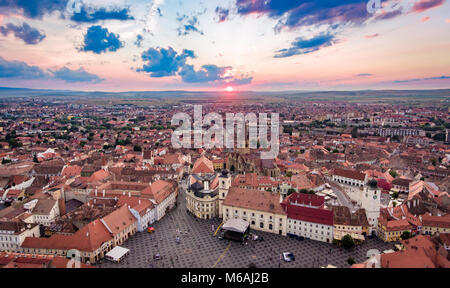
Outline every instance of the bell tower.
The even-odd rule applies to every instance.
[[[219,217],[222,218],[223,216],[222,205],[223,207],[223,202],[226,197],[231,186],[231,174],[227,171],[229,170],[223,169],[219,178]]]
[[[369,229],[369,233],[372,233],[372,231],[376,231],[378,223],[378,218],[380,214],[380,210],[381,202],[380,203],[381,195],[381,189],[379,189],[376,180],[370,180],[368,184],[364,186],[361,196],[361,207],[365,209],[368,222],[370,226]]]

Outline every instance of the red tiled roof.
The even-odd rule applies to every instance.
[[[110,230],[110,231],[114,236],[120,233],[135,222],[137,221],[136,219],[131,213],[126,205],[123,205],[123,206],[106,216],[102,218],[103,222],[104,223],[105,223]]]
[[[154,207],[152,202],[146,199],[136,197],[120,196],[117,203],[118,206],[127,205],[128,205],[139,213],[141,216],[144,215],[147,209],[153,209]]]
[[[112,239],[111,235],[103,224],[99,220],[95,220],[82,228],[72,235],[63,235],[57,234],[53,235],[49,238],[39,238],[27,237],[22,244],[22,248],[47,249],[52,249],[65,250],[76,249],[82,251],[91,252],[96,250],[104,243]]]
[[[141,194],[144,198],[146,196],[152,199],[153,199],[159,204],[165,200],[173,191],[174,193],[174,188],[172,184],[166,181],[162,180],[158,180],[153,183],[147,188],[143,190],[142,190]]]
[[[356,180],[363,181],[365,180],[366,174],[359,172],[360,171],[341,169],[338,168],[334,170],[333,175],[339,176]]]
[[[422,215],[422,222],[423,226],[435,227],[446,228],[450,228],[450,214],[448,214],[444,216],[431,216],[427,214],[423,214],[425,215]]]
[[[194,164],[192,171],[193,174],[201,174],[214,173],[214,170],[212,161],[211,161],[204,156],[203,156],[197,160]]]
[[[285,199],[281,205],[285,210],[287,212],[288,218],[315,223],[326,225],[333,225],[333,211],[322,208],[324,203],[324,197],[319,196],[311,194],[293,193],[289,197]]]
[[[242,208],[271,213],[286,215],[286,213],[281,206],[279,202],[279,196],[271,192],[259,190],[243,189],[236,187],[231,187],[223,203],[223,205]]]

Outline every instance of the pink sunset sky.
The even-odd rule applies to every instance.
[[[13,0],[0,2],[0,87],[105,91],[181,90],[223,91],[227,89],[263,91],[292,90],[413,89],[450,88],[450,0],[383,0],[381,8],[372,13],[367,10],[367,0],[314,1],[310,0],[288,1],[264,0],[196,1],[164,0],[118,0],[110,1],[76,0],[40,1],[36,4]]]

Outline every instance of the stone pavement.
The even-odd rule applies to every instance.
[[[141,268],[155,267],[160,268],[209,268],[213,267],[222,268],[247,268],[252,262],[258,267],[270,268],[285,267],[293,268],[297,267],[304,268],[324,266],[328,264],[344,268],[349,267],[346,260],[352,256],[358,263],[364,261],[368,250],[375,249],[382,251],[393,248],[394,243],[385,243],[377,239],[367,239],[364,243],[349,251],[331,244],[310,240],[301,241],[275,234],[253,231],[256,235],[263,236],[264,241],[259,242],[251,241],[245,246],[239,243],[226,240],[221,240],[213,236],[212,225],[216,228],[221,223],[220,219],[208,220],[200,220],[187,213],[185,203],[185,195],[181,193],[178,200],[178,207],[171,211],[153,226],[156,231],[152,234],[145,232],[139,232],[133,236],[121,246],[130,249],[130,254],[123,262],[118,264],[103,260],[99,267],[110,268],[120,268],[124,267]],[[280,260],[280,253],[293,252],[296,258],[295,262],[286,263]],[[177,228],[181,229],[180,243],[176,243]],[[153,255],[158,253],[162,256],[161,260],[153,260]]]

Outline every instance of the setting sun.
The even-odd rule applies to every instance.
[[[233,92],[234,90],[234,88],[230,86],[229,85],[226,89],[227,92]]]

